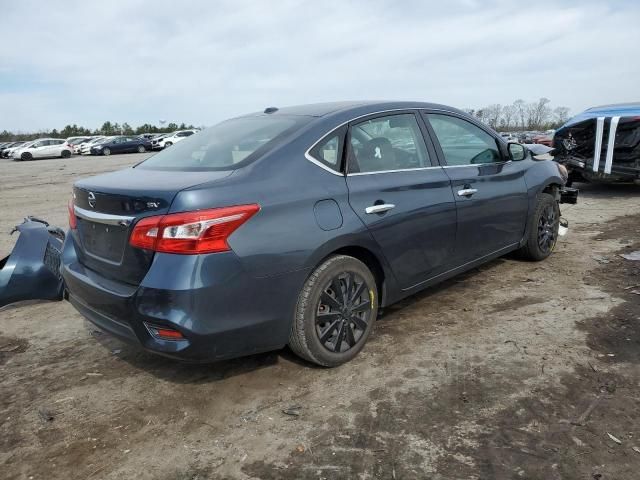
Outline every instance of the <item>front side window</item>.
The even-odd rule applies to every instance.
[[[140,164],[136,168],[155,170],[197,171],[220,170],[230,170],[240,168],[265,153],[281,139],[297,130],[310,121],[313,117],[278,115],[240,117],[229,120],[207,129],[164,150]]]
[[[483,130],[470,122],[453,116],[438,114],[426,114],[427,118],[435,133],[444,155],[448,166],[455,166],[493,163],[503,161],[495,139]]]
[[[352,126],[350,131],[349,148],[349,173],[365,173],[396,170],[404,170],[427,167],[430,163],[425,143],[416,118],[414,114],[399,114],[380,117],[365,121]]]

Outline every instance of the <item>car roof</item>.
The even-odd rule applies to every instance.
[[[379,111],[398,109],[432,109],[452,111],[463,113],[463,112],[455,108],[439,104],[426,102],[412,101],[344,101],[342,102],[319,103],[313,104],[289,106],[278,108],[273,113],[255,112],[259,114],[274,115],[294,115],[318,117],[328,116],[334,114],[343,114],[352,111],[360,116]]]

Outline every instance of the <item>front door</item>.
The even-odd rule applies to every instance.
[[[350,205],[369,230],[383,252],[402,288],[409,288],[445,270],[453,252],[456,224],[455,201],[452,194],[448,177],[442,168],[432,161],[436,154],[431,147],[427,148],[418,117],[412,112],[373,116],[350,125],[348,138],[347,177]]]
[[[452,192],[457,206],[458,229],[455,253],[456,263],[461,265],[518,243],[523,238],[528,212],[528,201],[527,188],[524,178],[528,161],[511,162],[500,148],[498,139],[482,127],[453,114],[427,113],[426,118],[435,135],[440,156],[446,172],[451,181]]]

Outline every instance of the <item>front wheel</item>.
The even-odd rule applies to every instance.
[[[552,195],[545,193],[541,193],[538,198],[535,210],[529,219],[527,240],[525,244],[519,251],[522,257],[529,260],[538,261],[546,259],[554,250],[558,236],[560,216],[560,212],[558,203]]]
[[[146,148],[142,145],[139,145],[137,149],[139,153],[144,153],[146,152]]]
[[[23,153],[22,153],[20,157],[20,160],[24,161],[28,161],[33,160],[33,157],[31,153],[27,152]]]
[[[322,366],[334,367],[353,359],[363,347],[372,331],[378,309],[377,287],[374,276],[365,264],[353,257],[338,255],[329,258],[316,268],[305,283],[299,295],[295,316],[289,339],[289,346],[300,357]]]
[[[68,150],[62,150],[61,154],[61,158],[65,158],[66,159],[71,157],[71,152]]]
[[[168,147],[172,145],[172,142],[165,142],[164,147]]]
[[[109,148],[104,148],[103,151],[103,155],[108,156],[112,153],[111,152]]]

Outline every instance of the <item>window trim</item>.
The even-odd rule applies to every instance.
[[[387,111],[371,113],[351,120],[348,126],[349,127],[345,141],[345,145],[350,141],[352,128],[358,124],[378,118],[397,115],[409,114],[413,115],[421,137],[426,150],[429,166],[404,169],[394,169],[369,172],[355,172],[351,173],[348,171],[349,155],[350,149],[346,149],[344,167],[347,177],[352,176],[358,176],[387,173],[395,173],[411,171],[429,170],[442,167],[434,164],[434,158],[436,153],[430,146],[430,140],[426,137],[421,124],[420,113],[419,109],[404,108],[402,109],[395,109]]]
[[[441,168],[447,169],[450,168],[465,168],[474,167],[476,168],[487,165],[503,165],[513,162],[505,154],[505,150],[506,142],[494,134],[482,123],[451,111],[438,109],[420,109],[421,116],[428,130],[429,134],[436,149]],[[439,140],[428,118],[428,114],[435,114],[453,117],[467,122],[475,126],[494,139],[497,149],[501,156],[501,161],[484,164],[476,164],[448,165]]]
[[[342,125],[332,130],[322,137],[310,148],[304,153],[308,160],[326,170],[338,175],[343,176],[343,172],[345,165],[344,159],[345,157],[345,141],[347,134],[347,125]],[[339,152],[335,169],[311,153],[318,146],[337,135],[338,138],[338,154]]]
[[[349,176],[346,172],[346,162],[343,161],[342,169],[345,171],[337,171],[325,165],[313,157],[310,152],[319,143],[330,134],[339,129],[353,122],[366,117],[392,112],[401,112],[403,111],[416,113],[419,109],[396,108],[398,109],[391,109],[374,112],[370,112],[347,120],[334,127],[329,130],[317,140],[306,150],[304,155],[307,160],[323,169],[324,170],[337,176]],[[348,135],[348,131],[345,137],[345,142]]]

